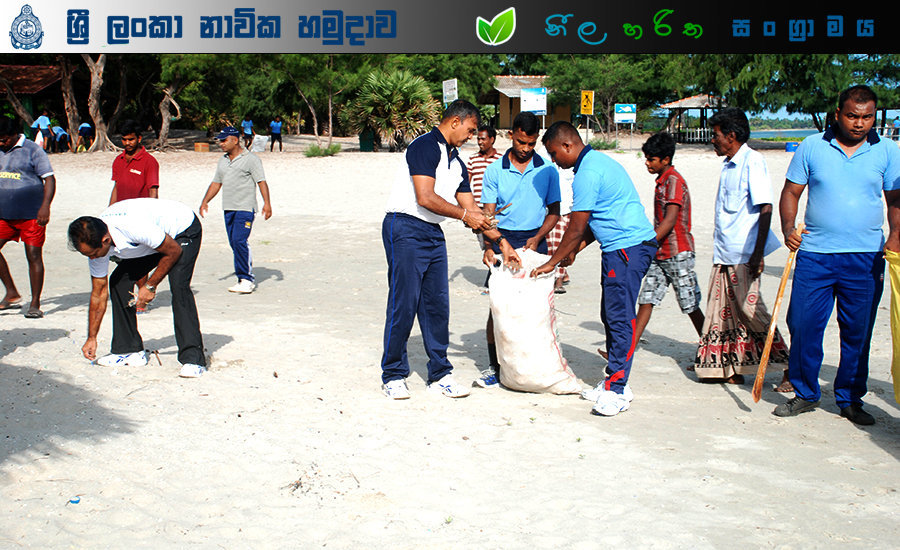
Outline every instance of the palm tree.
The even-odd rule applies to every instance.
[[[359,133],[369,130],[375,134],[375,150],[385,143],[391,151],[401,151],[416,137],[429,130],[439,120],[440,104],[430,94],[428,85],[422,78],[402,70],[388,73],[381,71],[369,74],[360,90],[359,96],[343,112],[344,119],[351,131]]]

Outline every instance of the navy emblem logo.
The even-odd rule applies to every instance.
[[[20,14],[13,20],[10,33],[11,41],[14,48],[27,50],[39,48],[42,42],[43,32],[40,20],[34,15],[31,6],[26,4],[22,8]]]

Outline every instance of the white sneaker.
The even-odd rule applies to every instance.
[[[257,286],[251,281],[246,279],[242,279],[236,284],[228,288],[228,291],[233,293],[246,294],[252,293]]]
[[[198,378],[202,376],[208,370],[207,367],[195,364],[183,364],[183,365],[180,371],[179,376],[185,378]]]
[[[402,379],[395,379],[383,384],[383,392],[388,397],[397,400],[409,399],[410,396],[406,382]]]
[[[442,395],[453,398],[460,398],[468,396],[470,392],[468,388],[455,381],[450,373],[439,380],[428,385],[428,389],[435,392],[440,392]]]
[[[595,387],[582,390],[581,395],[582,398],[589,401],[596,402],[600,396],[600,394],[607,391],[605,388],[605,382],[601,382]],[[626,384],[623,390],[622,396],[629,402],[633,401],[634,397],[633,392],[628,384]]]
[[[631,403],[622,395],[611,391],[603,391],[593,406],[591,413],[595,415],[606,416],[614,416],[628,409]]]
[[[149,356],[145,350],[128,354],[110,354],[102,357],[96,360],[96,364],[107,367],[143,366],[147,364],[149,360]]]

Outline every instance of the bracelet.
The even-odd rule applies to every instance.
[[[464,208],[464,212],[460,220],[464,220],[467,214],[467,209]]]

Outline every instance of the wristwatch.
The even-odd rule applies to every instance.
[[[147,284],[146,283],[145,288],[151,292],[156,293],[156,286],[155,286]]]

